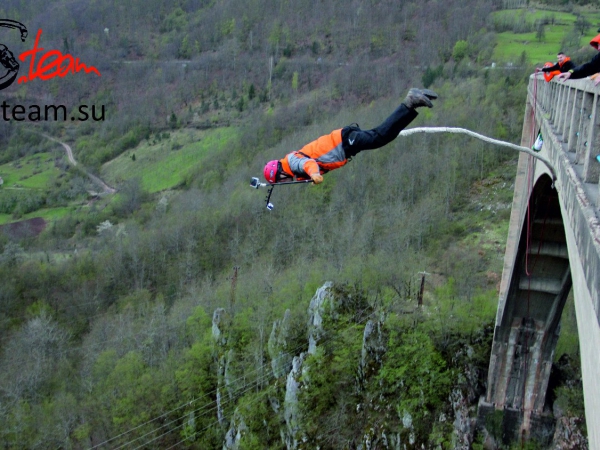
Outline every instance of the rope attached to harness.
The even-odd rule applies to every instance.
[[[534,152],[532,149],[507,142],[491,138],[462,128],[448,127],[417,127],[403,130],[398,134],[401,136],[407,136],[418,133],[448,133],[465,134],[489,143],[507,147],[518,151],[526,153],[536,158],[545,164],[552,174],[553,184],[556,180],[556,174],[553,166],[548,159],[539,154]]]

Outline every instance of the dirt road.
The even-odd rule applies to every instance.
[[[66,143],[46,134],[41,135],[47,138],[62,145],[67,155],[69,161],[73,166],[77,166],[77,163],[73,155],[72,148]],[[102,187],[104,193],[112,194],[116,193],[116,189],[113,188],[107,185],[103,180],[87,171],[84,170],[87,176],[96,184]]]

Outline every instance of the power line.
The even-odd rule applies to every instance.
[[[323,345],[332,339],[333,339],[333,335],[330,335],[318,343],[322,345]],[[363,315],[360,320],[355,323],[364,323],[367,318],[371,316],[371,313]],[[217,422],[213,422],[212,424],[207,427],[203,428],[205,429],[198,430],[191,436],[194,437],[199,433],[203,431],[204,431]],[[189,437],[187,437],[168,449],[173,448],[178,445],[191,438]],[[360,312],[363,313],[368,310],[366,309],[365,309]],[[254,403],[255,400],[250,402],[250,404]]]
[[[218,388],[206,394],[182,405],[172,410],[133,428],[92,448],[96,448],[138,429],[143,426],[153,422],[167,415],[206,397],[210,395],[216,395]],[[268,370],[257,379],[242,386],[231,397],[238,397],[255,388],[258,381],[263,382],[272,377]],[[141,436],[131,440],[114,449],[120,449],[154,432],[179,421],[183,421],[186,416],[181,416]],[[186,415],[203,411],[197,418],[200,418],[216,410],[218,407],[218,404],[206,409],[212,402],[202,406],[196,410],[186,413]],[[271,363],[272,360],[262,364],[249,373],[247,373],[233,381],[243,380],[250,374],[264,371]],[[183,423],[171,429],[160,435],[155,437],[135,449],[138,449],[182,427]],[[201,430],[196,430],[193,435],[182,440],[174,445],[176,446],[204,431],[219,421],[217,420]],[[364,323],[371,313],[363,314],[367,311],[372,308],[368,307],[360,311],[360,319],[356,323]],[[303,344],[286,353],[289,355],[294,355],[307,345]],[[318,343],[322,345],[331,340],[333,336],[328,336]],[[235,401],[231,399],[226,401],[227,403]],[[286,356],[282,355],[279,358]]]

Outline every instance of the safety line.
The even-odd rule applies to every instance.
[[[556,173],[552,164],[548,159],[529,148],[485,136],[480,134],[463,128],[449,127],[419,127],[402,130],[398,135],[407,136],[418,133],[446,133],[465,134],[489,143],[506,147],[531,155],[545,164],[551,172],[553,182],[556,182]]]

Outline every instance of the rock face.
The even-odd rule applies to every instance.
[[[315,295],[312,299],[309,305],[308,312],[309,317],[308,324],[308,333],[309,337],[308,350],[308,354],[315,354],[318,341],[322,338],[324,332],[323,327],[323,317],[326,310],[333,310],[334,307],[331,293],[331,289],[334,283],[326,282],[322,287],[318,289]]]
[[[220,346],[225,345],[226,341],[225,336],[223,332],[224,320],[226,313],[225,309],[221,308],[217,308],[213,313],[212,324],[212,335],[216,345]]]
[[[298,400],[298,396],[301,386],[301,377],[305,354],[301,352],[300,356],[293,358],[292,369],[287,377],[284,405],[284,411],[283,413],[286,425],[286,429],[284,435],[284,441],[288,450],[294,449],[298,449],[298,444],[301,439],[300,414]]]
[[[386,349],[385,338],[382,331],[383,321],[381,320],[378,321],[368,320],[365,326],[361,351],[361,357],[358,369],[358,378],[359,388],[362,388],[368,377],[378,370],[381,366]]]
[[[317,345],[324,335],[323,320],[325,312],[333,312],[334,306],[331,289],[334,284],[327,282],[316,292],[309,305],[308,312],[308,353],[301,352],[299,356],[294,356],[291,360],[291,369],[288,374],[286,380],[285,398],[283,408],[283,416],[286,426],[282,433],[282,439],[288,450],[298,449],[300,444],[304,440],[301,425],[301,417],[298,399],[300,389],[309,388],[305,382],[306,378],[304,363],[306,356],[316,352]],[[286,328],[286,316],[280,325],[275,324],[271,337],[273,342],[272,346],[277,360],[271,354],[274,372],[280,373],[280,370],[286,368],[279,365],[280,361],[287,361],[287,355],[285,349],[285,339],[280,338],[290,332]],[[274,366],[273,361],[277,362]]]
[[[268,344],[268,352],[271,359],[271,365],[273,376],[276,378],[280,378],[286,375],[291,369],[293,355],[288,351],[290,332],[290,311],[286,310],[284,317],[281,321],[274,321]]]
[[[582,433],[580,429],[582,420],[578,418],[566,417],[562,417],[557,420],[555,432],[554,434],[552,448],[558,450],[586,450],[589,448],[587,438]]]
[[[233,349],[229,349],[224,357],[224,365],[221,363],[223,366],[223,376],[222,383],[228,395],[228,400],[232,401],[234,397],[235,384],[235,375],[233,372],[233,366],[236,358],[235,353]]]
[[[454,388],[450,396],[450,400],[455,418],[453,423],[455,438],[454,445],[454,449],[459,450],[470,450],[473,438],[475,428],[476,420],[470,417],[469,402],[460,388]]]
[[[454,449],[469,450],[472,445],[477,423],[475,406],[479,395],[478,388],[478,374],[472,363],[474,354],[473,348],[467,345],[459,350],[454,356],[453,360],[455,364],[462,367],[458,380],[460,384],[451,391],[449,400],[451,404],[454,415],[454,420],[453,424],[454,432]]]
[[[239,414],[237,408],[231,422],[231,426],[225,436],[225,441],[223,445],[223,450],[236,450],[240,448],[240,442],[247,428],[242,416]]]

